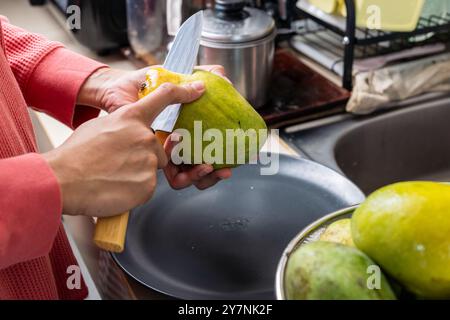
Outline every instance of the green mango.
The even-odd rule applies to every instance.
[[[332,242],[339,243],[349,246],[355,246],[351,235],[351,219],[341,219],[336,221],[329,225],[326,229],[320,236],[319,240]]]
[[[437,298],[446,299],[450,298],[450,186],[445,184],[430,182],[403,182],[384,187],[371,194],[366,200],[355,212],[352,218],[352,236],[356,246],[376,261],[391,277],[395,279],[409,291],[422,298]]]
[[[376,264],[365,254],[356,248],[335,243],[322,241],[317,241],[300,246],[288,259],[285,275],[285,290],[287,299],[292,300],[392,300],[396,298],[387,280]],[[378,282],[372,282],[374,278],[373,267],[380,272],[376,275]]]
[[[186,142],[190,146],[182,151],[191,153],[183,156],[189,159],[191,164],[210,163],[216,169],[228,167],[234,167],[256,159],[260,149],[263,145],[267,138],[267,127],[263,119],[229,82],[217,75],[208,71],[197,70],[191,75],[178,74],[159,67],[148,70],[145,84],[141,88],[140,94],[141,98],[153,91],[163,83],[168,82],[181,85],[196,81],[204,81],[206,92],[198,100],[183,105],[174,129],[178,133],[189,132],[192,138]]]

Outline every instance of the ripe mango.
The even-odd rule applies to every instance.
[[[382,188],[370,195],[367,199],[355,212],[352,218],[352,236],[356,246],[376,261],[391,276],[417,296],[424,298],[450,298],[450,185],[431,182],[404,182],[395,184]]]
[[[183,105],[174,129],[186,129],[192,137],[190,141],[190,163],[194,164],[203,163],[211,163],[215,169],[227,167],[235,167],[240,164],[247,163],[255,158],[267,138],[267,128],[263,119],[229,82],[217,75],[206,71],[196,70],[192,75],[188,75],[171,72],[160,67],[149,68],[146,76],[146,80],[140,91],[140,98],[152,92],[163,83],[168,82],[180,85],[200,80],[204,82],[206,89],[205,93],[197,100]],[[204,153],[209,144],[217,139],[210,137],[209,141],[205,141],[204,137],[195,134],[195,124],[201,122],[202,132],[213,129],[222,136],[220,144],[222,149],[208,147],[207,152],[215,157],[214,161],[205,160],[204,157],[199,157],[199,153]],[[236,135],[226,135],[232,132]]]
[[[326,229],[320,236],[319,240],[324,241],[339,243],[345,245],[355,247],[351,234],[351,219],[342,219],[337,221],[336,221],[329,225]]]
[[[330,242],[318,241],[300,246],[288,259],[285,275],[285,292],[288,300],[392,300],[396,298],[388,282],[376,264],[365,254],[356,248]],[[380,272],[376,275],[378,282],[372,283],[373,267]]]

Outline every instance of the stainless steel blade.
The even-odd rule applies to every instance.
[[[199,10],[199,12],[191,16],[180,28],[173,42],[163,66],[167,69],[174,72],[186,74],[191,74],[196,63],[200,42],[203,24],[203,12]],[[169,105],[154,121],[152,125],[153,130],[157,131],[172,132],[179,115],[181,104]]]

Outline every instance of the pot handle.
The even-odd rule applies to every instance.
[[[120,253],[124,250],[125,240],[129,216],[129,211],[120,215],[111,217],[102,218],[98,218],[95,228],[94,234],[93,241],[99,248],[107,251]],[[170,133],[159,131],[158,130],[155,134],[159,142],[163,145]]]

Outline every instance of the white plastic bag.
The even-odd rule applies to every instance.
[[[382,108],[387,104],[394,101],[399,101],[414,97],[426,93],[440,91],[450,91],[450,53],[439,55],[396,65],[377,70],[361,73],[356,75],[352,95],[347,105],[347,111],[356,114],[368,114]]]

